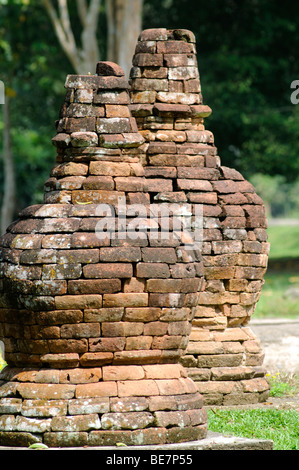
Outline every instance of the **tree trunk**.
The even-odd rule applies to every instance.
[[[57,0],[57,8],[52,2],[52,0],[42,0],[42,3],[48,14],[61,47],[65,53],[77,74],[82,74],[95,73],[96,64],[99,59],[99,55],[97,39],[97,26],[101,0],[92,0],[88,3],[84,0],[77,0],[77,9],[82,27],[81,36],[81,47],[77,46],[71,23],[67,0]]]
[[[106,7],[108,31],[107,59],[120,65],[124,71],[127,79],[129,78],[129,74],[132,63],[132,59],[138,37],[142,29],[142,16],[143,0],[106,0]]]
[[[4,186],[4,191],[1,210],[1,234],[5,233],[6,229],[14,219],[16,207],[16,193],[15,174],[13,157],[11,145],[11,135],[10,112],[10,100],[9,96],[6,96],[3,106],[3,119],[4,123],[3,138],[3,152]]]

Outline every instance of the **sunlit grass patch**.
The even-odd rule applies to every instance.
[[[209,409],[208,414],[209,430],[226,435],[254,439],[269,440],[273,440],[273,450],[299,450],[299,420],[298,413],[294,410],[258,409],[251,409],[241,410],[239,409],[231,410]]]

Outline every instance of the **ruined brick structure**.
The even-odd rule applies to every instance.
[[[154,199],[192,204],[194,208],[198,204],[203,204],[203,248],[205,287],[200,294],[187,351],[181,362],[188,368],[189,376],[194,379],[207,404],[225,404],[254,403],[263,401],[268,397],[269,387],[262,364],[264,355],[258,340],[247,325],[254,310],[260,295],[267,264],[269,246],[267,242],[265,209],[262,201],[251,184],[237,171],[222,165],[215,146],[213,133],[205,129],[204,121],[211,113],[210,107],[203,104],[196,54],[195,38],[192,32],[184,30],[153,29],[143,31],[136,46],[131,73],[131,110],[136,119],[140,132],[148,144],[145,173],[150,182],[159,188]]]
[[[50,447],[114,445],[118,442],[134,445],[169,443],[205,438],[207,431],[207,418],[201,395],[179,361],[187,346],[194,311],[203,282],[203,265],[200,252],[194,254],[192,277],[184,278],[186,250],[179,240],[175,245],[163,239],[158,220],[151,233],[148,228],[156,221],[148,217],[153,189],[147,182],[141,162],[145,151],[139,147],[144,141],[129,110],[128,85],[119,66],[107,62],[97,64],[97,75],[69,75],[65,84],[67,91],[53,143],[57,146],[57,162],[45,184],[45,204],[31,206],[23,210],[1,239],[2,263],[0,330],[5,346],[5,358],[8,364],[0,376],[0,444],[22,446],[41,441]],[[142,205],[146,212],[136,222],[135,204]]]
[[[236,171],[221,165],[212,133],[204,129],[204,120],[212,110],[202,102],[194,36],[189,30],[144,30],[138,39],[129,85],[118,65],[107,62],[98,62],[95,75],[68,75],[65,84],[67,91],[56,126],[57,134],[52,140],[57,150],[56,164],[45,184],[44,204],[27,207],[1,238],[0,301],[0,338],[4,343],[7,366],[0,375],[0,445],[20,446],[42,441],[50,447],[114,445],[119,442],[134,445],[170,443],[203,439],[207,432],[207,416],[203,403],[252,403],[267,399],[268,387],[262,366],[263,354],[259,342],[247,325],[260,294],[267,262],[268,247],[263,203],[251,185]],[[181,215],[191,214],[191,228],[184,230]],[[204,241],[199,249],[193,237],[199,227]],[[203,219],[196,217],[203,209]],[[158,218],[152,216],[158,208]]]

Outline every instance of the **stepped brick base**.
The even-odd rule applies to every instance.
[[[0,376],[2,380],[0,404],[0,439],[1,445],[20,447],[42,442],[49,447],[92,446],[115,445],[119,442],[129,445],[143,445],[181,442],[205,438],[207,433],[207,413],[202,407],[202,398],[192,380],[186,376],[184,368],[178,364],[160,364],[162,365],[107,366],[85,369],[75,368],[67,370],[63,369],[38,369],[26,370],[6,368]]]
[[[269,395],[270,387],[265,375],[263,364],[264,354],[259,341],[249,327],[239,327],[222,329],[207,329],[193,326],[186,354],[181,361],[188,371],[188,376],[193,379],[203,397],[204,405],[226,405],[253,404],[266,401]]]

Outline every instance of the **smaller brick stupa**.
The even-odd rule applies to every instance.
[[[53,142],[57,149],[57,161],[45,186],[44,204],[35,205],[22,210],[17,221],[12,224],[1,238],[0,337],[5,346],[5,359],[9,365],[0,373],[0,445],[25,446],[35,443],[43,443],[50,447],[67,447],[115,445],[119,442],[129,445],[161,444],[203,439],[207,432],[207,417],[202,398],[195,384],[179,362],[187,346],[194,312],[203,283],[203,263],[199,252],[185,249],[185,242],[175,237],[171,220],[168,236],[164,238],[160,223],[148,217],[152,209],[150,191],[142,163],[145,158],[143,139],[129,110],[129,87],[119,66],[109,62],[97,63],[96,75],[68,75],[65,85],[67,90]],[[136,205],[146,210],[143,216],[136,219]],[[186,279],[184,272],[192,265],[192,275]]]
[[[248,325],[261,293],[268,260],[267,223],[263,201],[256,193],[255,188],[237,171],[224,165],[215,146],[213,133],[206,128],[205,121],[213,111],[203,100],[197,60],[195,35],[189,30],[160,28],[143,30],[137,41],[130,77],[131,112],[135,116],[139,131],[147,142],[145,173],[148,183],[153,188],[151,194],[155,200],[177,202],[191,206],[193,215],[198,207],[202,207],[203,214],[202,235],[202,250],[205,285],[199,296],[188,346],[182,362],[202,393],[205,404],[227,405],[256,403],[265,401],[269,394],[269,386],[263,365],[264,352],[258,339]],[[188,279],[192,271],[191,266],[183,275]]]

